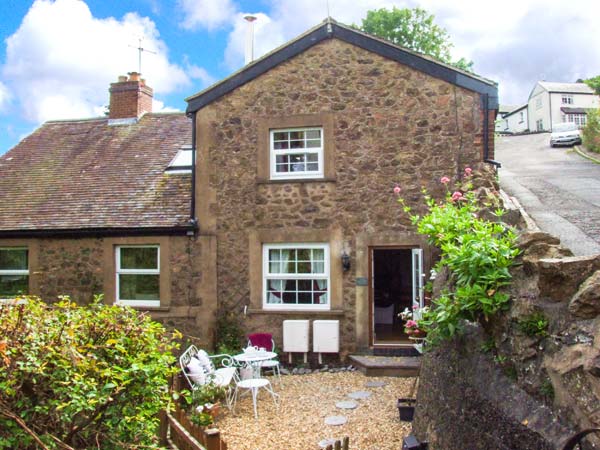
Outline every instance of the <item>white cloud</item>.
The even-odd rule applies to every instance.
[[[327,3],[322,0],[269,0],[270,7],[268,11],[252,12],[257,18],[254,30],[255,59],[259,57],[301,34],[322,22],[327,16]],[[334,19],[346,24],[359,23],[365,17],[367,10],[386,7],[390,8],[397,2],[380,0],[330,0],[329,13]],[[242,18],[249,13],[239,13],[233,19],[233,29],[228,37],[228,42],[225,54],[225,65],[231,69],[236,69],[244,65],[244,58],[246,27],[246,22]]]
[[[184,18],[182,24],[183,28],[192,30],[201,29],[205,29],[211,31],[231,23],[232,19],[236,13],[236,6],[232,0],[178,0],[177,5],[184,14]]]
[[[463,0],[452,2],[445,0],[420,0],[394,1],[372,0],[329,0],[329,12],[334,19],[347,24],[360,24],[368,10],[393,7],[404,8],[420,7],[435,15],[435,22],[447,30],[454,45],[452,52],[454,60],[463,57],[473,60],[476,73],[499,82],[500,102],[520,104],[525,102],[535,82],[543,78],[549,81],[574,81],[578,78],[586,78],[600,73],[600,46],[590,44],[600,41],[600,29],[596,22],[600,8],[596,0],[576,0],[567,6],[562,2],[549,2],[545,0],[506,0],[499,5],[479,0]],[[322,0],[268,0],[256,23],[255,34],[255,57],[260,56],[321,22],[327,15],[326,2]],[[225,63],[231,70],[243,66],[245,26],[242,13],[235,17],[225,54]]]
[[[180,109],[168,106],[165,106],[164,102],[159,100],[153,99],[152,103],[153,107],[153,112],[178,112],[182,111]]]
[[[100,19],[94,18],[86,4],[80,0],[36,0],[24,18],[18,30],[6,40],[6,62],[2,69],[4,77],[20,104],[26,119],[37,122],[53,119],[95,116],[108,102],[108,87],[118,76],[137,69],[137,50],[138,38],[142,38],[142,47],[153,50],[157,54],[143,53],[142,58],[143,76],[158,95],[170,93],[190,84],[190,79],[181,67],[169,61],[167,48],[153,22],[134,13],[128,13],[121,19],[112,18]]]
[[[11,94],[8,88],[4,83],[0,82],[0,112],[4,111],[8,105],[11,99]]]

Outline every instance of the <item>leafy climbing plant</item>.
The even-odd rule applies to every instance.
[[[65,297],[51,307],[35,297],[21,298],[20,304],[0,304],[0,449],[18,450],[22,449],[89,448],[116,449],[157,448],[158,411],[168,405],[168,378],[175,373],[173,350],[179,334],[167,332],[163,326],[131,308],[103,304],[100,296],[89,306],[78,306]]]
[[[466,168],[464,175],[464,182],[454,190],[449,189],[450,179],[443,176],[440,181],[447,187],[445,198],[441,201],[436,200],[423,191],[428,213],[422,215],[414,214],[411,209],[400,196],[398,200],[420,234],[427,236],[429,243],[438,247],[441,251],[441,257],[434,269],[439,273],[445,266],[450,272],[449,286],[436,298],[432,299],[432,307],[427,321],[423,324],[428,333],[428,342],[435,343],[451,337],[459,330],[464,320],[475,321],[481,320],[485,321],[508,306],[509,296],[501,288],[509,284],[511,279],[510,268],[519,251],[516,245],[516,235],[511,228],[499,221],[493,221],[483,218],[481,214],[484,209],[489,209],[499,202],[492,196],[481,199],[473,190],[471,168]],[[493,213],[497,218],[501,218],[503,210],[497,206]],[[397,186],[393,191],[399,196],[401,191]]]

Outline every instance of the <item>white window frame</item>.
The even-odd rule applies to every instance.
[[[574,103],[574,96],[571,94],[562,94],[561,99],[561,104],[568,104],[570,105]]]
[[[28,247],[0,247],[0,251],[5,250],[11,251],[18,250],[25,250],[27,253],[27,258],[28,266],[26,270],[16,270],[0,269],[0,275],[26,275],[28,278],[28,289],[29,287],[29,278],[30,274],[29,267],[29,251]],[[5,299],[8,298],[15,298],[13,297],[0,297]],[[27,292],[29,294],[29,288]]]
[[[160,298],[157,300],[136,300],[120,299],[119,295],[120,289],[120,279],[119,275],[125,274],[136,275],[159,275],[159,298],[160,296],[160,245],[152,244],[145,245],[141,244],[139,245],[122,245],[116,246],[116,285],[115,302],[116,304],[132,306],[153,307],[160,307]],[[157,248],[157,269],[121,269],[121,248]]]
[[[331,288],[330,265],[330,251],[328,243],[273,243],[269,244],[263,244],[263,309],[270,310],[321,311],[331,309]],[[297,304],[275,303],[267,303],[268,281],[273,279],[284,280],[322,279],[327,281],[327,304]],[[312,273],[308,274],[291,273],[287,274],[273,274],[269,273],[269,250],[276,249],[322,249],[324,252],[324,271],[321,275]]]
[[[271,129],[269,135],[270,169],[270,178],[273,180],[302,179],[324,178],[324,132],[323,127],[301,127],[297,128]],[[280,132],[314,131],[312,130],[320,130],[321,142],[321,146],[308,148],[279,150],[275,150],[274,145],[274,134]],[[318,155],[317,161],[318,167],[318,171],[286,172],[276,172],[276,155],[288,155],[302,153],[308,154],[312,153]]]

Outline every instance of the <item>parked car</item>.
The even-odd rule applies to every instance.
[[[550,145],[552,147],[563,145],[573,145],[582,143],[580,131],[575,123],[566,122],[564,123],[560,123],[555,125],[551,134]]]

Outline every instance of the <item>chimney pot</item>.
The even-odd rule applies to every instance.
[[[137,72],[130,72],[128,73],[129,77],[129,80],[132,81],[139,81],[140,77],[140,74]]]
[[[126,82],[128,80],[127,76],[119,76],[118,78],[118,82]]]

